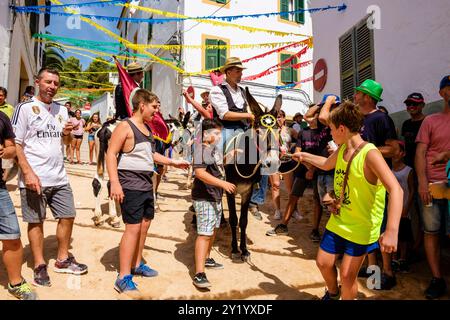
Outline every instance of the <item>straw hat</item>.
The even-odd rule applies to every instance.
[[[246,69],[242,64],[241,60],[237,57],[230,57],[226,59],[225,65],[220,68],[220,72],[224,74],[228,68],[235,67],[242,69]]]
[[[136,73],[143,72],[143,67],[139,63],[133,62],[127,66],[127,72],[130,74],[132,74]]]

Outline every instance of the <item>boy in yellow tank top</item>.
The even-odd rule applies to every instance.
[[[381,246],[381,252],[391,253],[397,250],[398,231],[403,202],[403,191],[380,153],[373,144],[361,145],[364,141],[359,134],[363,125],[364,117],[357,106],[347,101],[331,112],[329,122],[333,139],[341,147],[328,158],[317,156],[302,152],[294,154],[294,158],[313,165],[323,170],[335,169],[334,186],[337,200],[344,191],[343,199],[339,213],[331,215],[322,239],[316,260],[317,265],[326,283],[327,290],[323,300],[336,299],[352,300],[356,298],[358,290],[357,275],[367,253]],[[390,196],[388,211],[388,219],[386,231],[380,236],[380,228],[383,218],[386,189]],[[362,147],[351,162],[346,187],[342,190],[343,183],[348,164],[354,152]],[[336,263],[337,256],[344,254],[340,268],[340,278],[341,286],[338,287]]]

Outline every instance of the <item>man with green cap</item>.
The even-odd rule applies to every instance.
[[[371,79],[366,79],[360,86],[355,88],[354,103],[359,105],[361,112],[365,115],[364,123],[361,135],[364,140],[373,144],[379,149],[389,166],[391,166],[391,158],[394,152],[394,147],[386,144],[388,140],[397,140],[397,135],[393,120],[385,113],[377,109],[377,103],[383,100],[381,98],[383,91],[381,84]],[[393,273],[391,265],[391,255],[383,252],[383,272],[381,278],[380,290],[388,290],[392,288],[396,285],[396,279]],[[369,266],[377,264],[375,252],[368,255],[368,262]],[[385,209],[385,215],[381,229],[381,234],[385,232],[387,218]],[[366,269],[362,268],[359,276],[370,276]],[[387,209],[387,201],[386,206]]]

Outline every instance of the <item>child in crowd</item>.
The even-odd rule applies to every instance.
[[[404,195],[403,202],[403,208],[399,230],[399,251],[401,252],[396,254],[398,260],[394,259],[392,262],[393,271],[408,272],[409,270],[409,266],[407,261],[410,248],[413,242],[413,237],[411,223],[411,211],[413,207],[413,196],[415,191],[414,176],[413,169],[404,163],[404,159],[406,155],[405,149],[405,145],[403,141],[397,141],[395,152],[392,158],[392,171],[403,190]]]
[[[173,160],[165,157],[155,152],[152,143],[153,137],[150,129],[145,123],[151,120],[157,109],[159,101],[157,96],[147,90],[139,89],[132,98],[133,116],[125,121],[121,122],[113,132],[106,157],[107,167],[111,185],[111,198],[121,203],[122,218],[125,224],[125,231],[120,242],[119,255],[120,262],[119,273],[114,288],[120,293],[127,293],[133,295],[139,292],[132,279],[133,275],[148,277],[156,276],[158,273],[143,262],[142,255],[148,230],[155,213],[152,178],[154,162],[185,169],[189,167],[189,163],[183,160]]]
[[[327,158],[302,152],[296,153],[294,159],[308,163],[323,170],[330,170],[335,168],[334,187],[336,198],[335,210],[329,220],[322,238],[316,261],[328,288],[322,300],[337,300],[341,298],[345,300],[352,300],[356,298],[358,290],[357,276],[366,255],[380,245],[382,252],[391,253],[397,251],[398,231],[401,216],[403,191],[380,153],[373,144],[364,142],[360,134],[364,120],[364,116],[356,105],[347,101],[342,104],[331,112],[329,121],[332,136],[336,144],[340,145],[339,149]],[[386,230],[380,237],[380,229],[383,217],[386,189],[391,197],[388,207],[388,218]],[[340,276],[341,286],[338,286],[337,271],[335,263],[339,255],[343,255],[342,261],[340,265]]]
[[[216,262],[210,255],[215,236],[220,225],[222,213],[222,207],[221,203],[224,190],[229,193],[235,193],[236,186],[224,180],[225,178],[222,155],[219,151],[218,146],[221,142],[221,132],[222,126],[217,120],[205,119],[202,123],[202,144],[196,143],[194,149],[194,163],[193,167],[195,174],[192,191],[193,206],[197,215],[197,237],[195,245],[195,275],[192,283],[198,288],[207,288],[211,286],[205,274],[205,267],[213,269],[222,269],[223,265]]]

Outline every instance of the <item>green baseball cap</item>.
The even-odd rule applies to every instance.
[[[381,84],[373,80],[369,79],[366,79],[360,86],[355,88],[355,90],[359,91],[368,95],[373,98],[379,102],[382,101],[381,97],[383,90]]]

